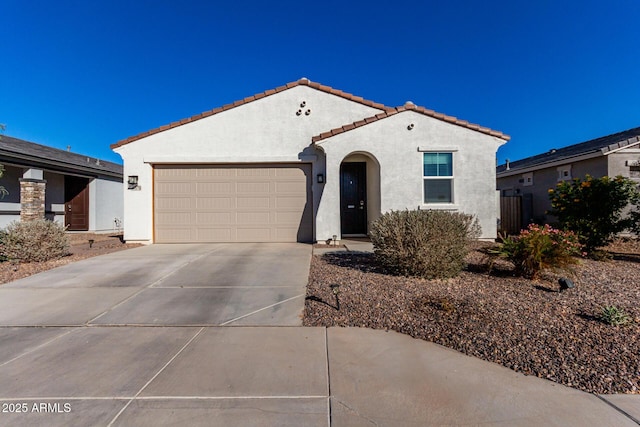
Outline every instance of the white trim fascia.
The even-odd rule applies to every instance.
[[[460,205],[458,204],[440,203],[442,204],[435,203],[427,204],[423,203],[418,206],[418,210],[441,210],[456,211],[460,210]]]
[[[243,156],[221,157],[185,156],[145,156],[142,163],[153,164],[203,164],[218,163],[222,164],[243,163],[304,163],[316,161],[316,156],[310,155],[304,155],[299,157],[297,156]]]
[[[616,148],[612,150],[608,150],[607,152],[602,151],[605,156],[611,154],[624,150],[640,145],[640,141],[637,141],[637,142],[624,146]],[[605,148],[601,149],[604,150],[604,149]],[[609,147],[604,147],[607,148]]]
[[[72,172],[59,170],[55,170],[44,167],[43,168],[30,166],[23,164],[12,163],[12,162],[1,161],[1,165],[22,169],[31,169],[35,168],[40,169],[44,172],[60,175],[67,176],[74,176],[83,178],[92,179],[100,178],[106,176],[114,178],[123,178],[123,175],[117,175],[113,173],[108,172],[103,174],[81,174],[76,171]]]
[[[571,163],[590,159],[599,157],[604,154],[599,151],[599,152],[580,155],[572,157],[568,157],[561,159],[549,162],[541,163],[528,167],[511,169],[499,172],[495,175],[499,178],[522,174],[528,172],[532,172],[543,169],[556,167]]]
[[[418,146],[417,149],[418,152],[435,152],[440,153],[451,152],[455,152],[459,151],[459,148],[455,148],[447,147],[441,148],[437,147],[435,148],[431,146]]]
[[[18,213],[21,209],[21,203],[19,202],[0,202],[0,211],[18,211]]]

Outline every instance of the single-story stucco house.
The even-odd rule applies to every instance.
[[[556,220],[547,214],[551,207],[548,190],[554,188],[558,182],[580,178],[584,178],[587,174],[597,178],[604,176],[622,176],[630,178],[640,183],[640,127],[552,150],[516,161],[508,162],[497,167],[497,184],[503,198],[503,209],[507,205],[514,205],[513,214],[517,217],[509,219],[510,214],[503,212],[502,216],[505,232],[515,233],[531,222],[548,223]]]
[[[408,103],[400,107],[393,108],[304,79],[117,142],[111,147],[123,157],[127,188],[124,199],[126,224],[125,240],[145,243],[198,242],[323,242],[348,236],[367,235],[371,222],[389,210],[441,209],[468,213],[478,216],[485,238],[496,238],[497,202],[495,159],[497,149],[510,138],[505,134]]]
[[[22,140],[3,134],[0,138],[0,164],[4,166],[4,175],[0,180],[0,185],[6,189],[6,193],[0,200],[0,228],[4,228],[13,221],[45,217],[65,225],[69,231],[87,231],[96,232],[120,230],[123,226],[123,180],[122,165]]]

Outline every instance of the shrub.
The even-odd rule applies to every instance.
[[[558,218],[561,228],[573,231],[579,235],[581,243],[585,246],[585,250],[590,253],[601,247],[606,246],[616,234],[633,227],[632,219],[622,216],[623,211],[629,204],[637,201],[638,195],[636,185],[632,180],[619,176],[612,178],[608,177],[596,178],[587,175],[584,180],[578,179],[558,183],[556,189],[550,189],[549,194],[552,206],[550,213]]]
[[[630,322],[631,320],[630,316],[623,310],[613,305],[603,307],[600,316],[601,320],[606,323],[613,326],[621,326],[626,324]]]
[[[384,214],[372,224],[371,235],[375,256],[378,262],[388,269],[399,274],[432,278],[444,278],[457,276],[464,266],[464,259],[468,251],[468,241],[480,236],[480,227],[476,218],[471,215],[441,211],[427,210],[407,211],[392,211]]]
[[[57,223],[43,219],[31,221],[15,221],[9,224],[6,229],[6,233],[2,237],[2,241],[0,247],[0,257],[3,257],[10,261],[25,262],[39,262],[59,258],[68,254],[69,244],[68,239],[65,233],[65,227]]]
[[[547,268],[560,269],[566,269],[577,262],[575,256],[581,255],[581,245],[576,234],[569,231],[561,231],[553,228],[548,225],[540,226],[532,223],[526,230],[522,230],[518,236],[505,238],[498,252],[514,264],[517,274],[534,280],[542,270]]]

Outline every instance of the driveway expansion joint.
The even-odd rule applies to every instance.
[[[610,406],[637,424],[640,425],[640,420],[630,414],[624,410],[608,400],[607,398],[601,395],[594,393],[593,393],[597,398],[603,401]],[[640,402],[640,397],[638,399]]]

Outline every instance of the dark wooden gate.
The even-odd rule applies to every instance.
[[[522,196],[500,196],[500,221],[499,232],[502,234],[511,235],[518,234],[523,227],[522,218]]]

